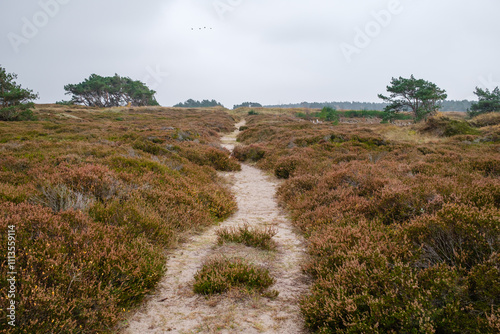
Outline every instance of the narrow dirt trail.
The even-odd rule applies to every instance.
[[[305,250],[303,240],[294,233],[291,224],[283,212],[278,208],[275,198],[277,181],[256,168],[243,163],[241,172],[220,174],[229,182],[238,202],[238,212],[219,225],[206,230],[203,234],[194,236],[170,254],[166,274],[156,292],[136,314],[132,316],[123,334],[164,333],[305,333],[298,305],[298,297],[307,290],[307,277],[300,271],[300,264],[304,262]],[[206,297],[192,293],[193,278],[206,259],[218,254],[230,257],[236,256],[243,257],[254,263],[266,266],[276,281],[271,289],[279,291],[279,296],[273,300],[258,296],[247,297],[222,295]],[[217,245],[216,230],[222,227],[239,226],[245,223],[255,227],[273,226],[278,232],[274,238],[278,245],[277,251],[262,251],[236,244]],[[222,139],[223,146],[231,151],[235,147],[238,130]],[[245,124],[244,121],[238,124],[237,128]]]

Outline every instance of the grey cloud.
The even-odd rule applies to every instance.
[[[246,100],[253,100],[267,104],[307,101],[348,100],[377,101],[376,95],[384,90],[392,76],[413,74],[435,82],[447,90],[452,99],[470,98],[475,86],[500,84],[500,70],[497,64],[500,54],[500,46],[497,42],[500,26],[496,16],[500,10],[500,2],[492,0],[480,0],[473,2],[414,0],[401,0],[402,12],[389,18],[389,23],[380,21],[373,14],[388,10],[395,0],[361,0],[357,1],[331,0],[230,0],[189,0],[151,1],[40,0],[44,3],[60,1],[59,11],[15,52],[7,35],[12,32],[22,37],[23,18],[33,22],[33,16],[44,10],[38,1],[3,1],[0,5],[0,64],[9,71],[17,73],[22,84],[41,93],[40,102],[53,102],[64,98],[63,84],[79,82],[92,73],[107,75],[117,73],[141,80],[157,89],[159,103],[169,106],[187,99],[217,99],[228,107]],[[149,71],[158,68],[170,74],[155,80]],[[348,58],[343,44],[353,48]],[[213,29],[192,29],[206,26]]]

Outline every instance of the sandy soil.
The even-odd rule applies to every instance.
[[[238,211],[231,217],[219,225],[209,229],[200,235],[196,235],[171,253],[167,265],[167,271],[155,294],[149,297],[142,308],[129,319],[127,328],[123,330],[123,334],[167,333],[305,333],[298,305],[298,297],[307,291],[307,277],[301,272],[300,267],[305,255],[304,241],[295,234],[287,217],[278,207],[275,198],[277,182],[275,178],[268,176],[258,169],[248,165],[242,165],[242,171],[235,173],[220,173],[230,185],[237,199]],[[266,266],[277,282],[270,289],[279,291],[279,296],[272,300],[261,296],[221,295],[210,297],[199,296],[192,292],[193,277],[207,258],[219,254],[230,257],[236,256],[243,257],[254,263]],[[278,232],[274,238],[278,245],[277,251],[262,251],[236,244],[217,245],[215,231],[221,227],[238,226],[247,223],[255,227],[273,226]],[[234,148],[238,131],[222,138],[223,146],[230,150]],[[244,121],[236,127],[244,125]]]

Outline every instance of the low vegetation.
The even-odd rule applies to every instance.
[[[276,244],[272,238],[277,234],[277,230],[271,227],[263,228],[252,228],[246,224],[242,226],[231,228],[224,228],[220,229],[216,232],[218,237],[218,244],[221,245],[227,242],[240,243],[252,247],[259,248],[265,250],[272,250],[276,248]]]
[[[233,131],[235,119],[221,111],[193,111],[155,107],[102,109],[77,106],[41,105],[34,112],[39,121],[0,123],[0,243],[7,245],[7,226],[15,226],[18,309],[16,315],[16,333],[113,333],[124,313],[137,305],[145,295],[153,289],[163,274],[166,260],[165,250],[176,245],[186,233],[208,226],[229,216],[236,208],[235,200],[217,175],[216,170],[237,170],[241,167],[218,143],[219,133]],[[6,320],[7,280],[1,279],[1,317]],[[0,263],[0,270],[5,276],[7,262],[4,258]]]
[[[314,124],[289,116],[256,115],[247,118],[247,129],[239,135],[240,145],[234,155],[242,161],[250,161],[284,179],[278,191],[279,201],[289,210],[294,223],[307,238],[310,258],[303,268],[315,279],[311,292],[301,300],[301,308],[308,328],[319,333],[354,333],[359,332],[382,333],[497,333],[500,329],[500,181],[500,145],[497,124],[476,128],[472,124],[490,124],[488,120],[474,119],[467,123],[457,123],[441,119],[445,124],[442,133],[428,132],[418,135],[420,127],[440,128],[432,122],[401,130],[389,125],[348,125]]]
[[[201,270],[197,272],[194,278],[195,282],[193,288],[195,293],[207,295],[223,293],[235,289],[248,293],[262,293],[275,282],[267,269],[249,263],[245,260],[241,258],[230,259],[222,257],[216,257],[207,261],[203,266]]]

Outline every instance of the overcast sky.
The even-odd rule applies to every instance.
[[[376,94],[384,92],[392,77],[407,77],[411,75],[428,80],[447,90],[450,99],[471,99],[476,86],[491,89],[500,84],[500,1],[496,0],[352,0],[132,0],[0,0],[0,65],[19,75],[18,83],[41,94],[38,103],[50,103],[70,97],[64,95],[64,84],[81,82],[93,73],[108,77],[116,73],[144,82],[157,91],[157,99],[161,105],[168,106],[190,99],[216,99],[228,107],[247,101],[271,104],[299,102],[348,101],[380,102]]]

